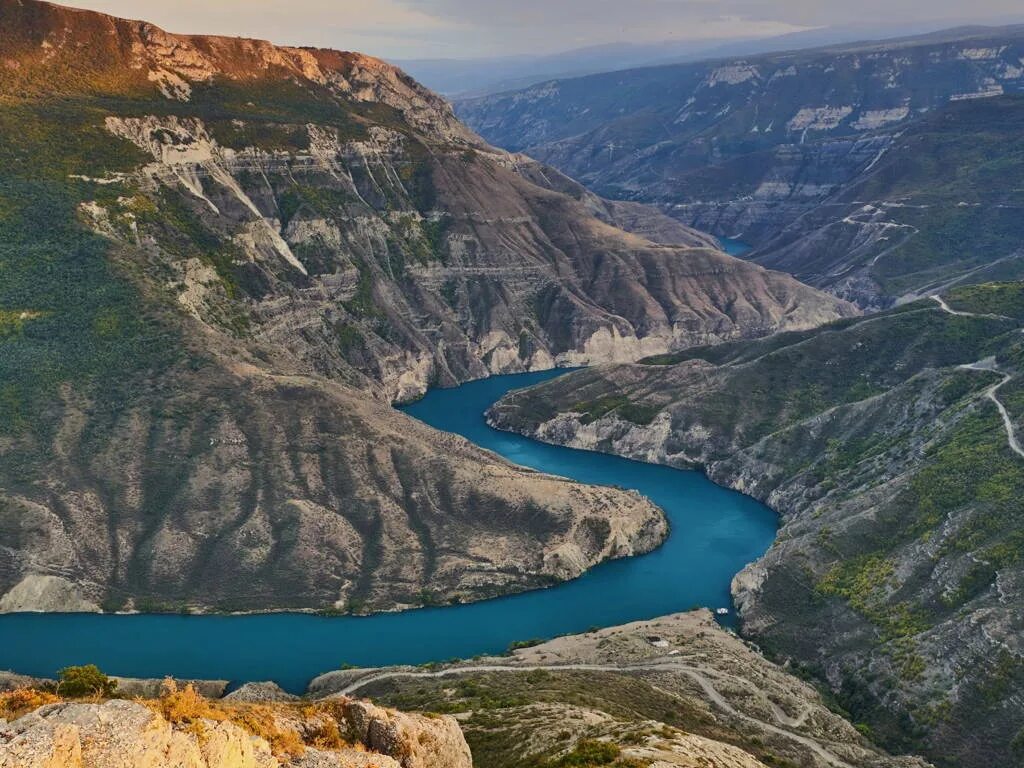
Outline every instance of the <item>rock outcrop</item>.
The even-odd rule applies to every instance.
[[[45,706],[0,728],[0,764],[6,768],[117,768],[133,766],[180,766],[190,768],[271,768],[279,765],[266,741],[254,738],[237,726],[227,723],[203,722],[202,735],[177,729],[143,704],[122,700],[98,704],[59,703]],[[334,765],[346,765],[338,760]]]
[[[469,747],[457,722],[451,718],[431,718],[383,709],[363,700],[346,705],[346,716],[355,737],[370,750],[396,758],[403,768],[472,768],[472,758]]]
[[[198,718],[185,723],[170,723],[153,708],[137,701],[113,700],[102,703],[59,703],[47,705],[5,724],[0,720],[0,766],[8,768],[188,768],[472,768],[472,756],[458,725],[452,718],[401,714],[360,702],[348,703],[345,714],[324,732],[341,735],[331,745],[323,744],[324,716],[301,715],[286,709],[265,705],[254,714],[239,709],[239,724],[224,719]],[[270,740],[255,732],[251,724],[265,723],[275,719]]]
[[[246,683],[224,696],[224,700],[243,702],[273,702],[296,701],[299,697],[284,691],[276,682],[268,681],[266,682],[258,682]]]

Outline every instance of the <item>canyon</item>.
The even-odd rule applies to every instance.
[[[481,601],[574,580],[602,562],[652,553],[669,537],[669,521],[654,501],[600,476],[590,485],[527,467],[395,409],[436,390],[504,374],[587,367],[505,396],[487,412],[491,426],[550,443],[693,471],[771,506],[782,522],[775,544],[731,583],[742,640],[701,610],[522,646],[512,654],[420,668],[344,669],[319,676],[301,699],[267,682],[213,692],[194,717],[176,720],[158,681],[122,681],[122,696],[76,701],[51,681],[3,676],[4,686],[42,706],[11,708],[0,722],[0,766],[105,765],[139,749],[155,764],[457,768],[695,765],[979,768],[1018,762],[1024,742],[1021,535],[1024,292],[1020,274],[1019,171],[1024,51],[1022,28],[956,30],[918,38],[593,75],[450,105],[389,64],[362,54],[166,32],[152,25],[30,0],[0,0],[0,476],[0,612],[368,614]],[[741,259],[726,254],[719,239],[738,236],[755,247]],[[357,694],[419,714],[406,715],[351,698]],[[254,719],[276,724],[273,739],[252,731]]]
[[[446,103],[389,65],[361,54],[274,46],[261,40],[173,35],[154,26],[30,0],[2,0],[0,11],[6,65],[0,69],[0,261],[7,277],[0,289],[2,403],[0,411],[0,610],[221,611],[283,610],[374,611],[487,597],[573,578],[598,561],[649,551],[667,535],[663,514],[643,499],[615,489],[581,487],[512,466],[460,440],[423,428],[389,407],[427,390],[495,374],[641,357],[717,340],[755,336],[857,314],[854,307],[791,279],[720,252],[715,241],[640,205],[605,202],[554,170],[489,146],[458,122]]]
[[[904,299],[957,284],[1021,278],[1014,212],[1021,206],[1014,184],[1016,125],[1024,76],[1022,27],[968,28],[910,38],[641,69],[550,81],[515,91],[457,102],[457,113],[489,141],[551,163],[607,197],[652,203],[682,222],[721,236],[740,238],[756,246],[748,257],[760,264],[782,270],[870,309],[886,308]],[[978,254],[963,253],[972,241],[978,243]]]

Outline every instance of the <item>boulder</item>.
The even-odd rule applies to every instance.
[[[46,706],[0,728],[0,768],[278,768],[279,762],[271,755],[268,743],[227,722],[203,722],[200,730],[178,730],[153,711],[138,703],[121,700],[113,700],[102,704],[82,703],[61,703]]]
[[[125,698],[147,698],[152,699],[159,698],[163,690],[165,680],[161,678],[144,679],[140,678],[114,677],[118,685],[117,690],[118,695]],[[201,694],[206,698],[217,699],[224,697],[229,682],[225,680],[175,680],[180,689],[190,684]]]
[[[299,697],[284,691],[280,686],[273,682],[254,682],[244,684],[234,691],[224,696],[225,700],[241,702],[275,702],[296,701]]]
[[[402,713],[386,710],[364,701],[352,701],[345,706],[346,718],[355,737],[369,749],[394,758],[404,768],[472,768],[472,756],[461,729],[455,718],[444,716],[428,716]]]

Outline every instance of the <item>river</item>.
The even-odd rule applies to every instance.
[[[362,617],[335,617],[299,614],[241,616],[22,614],[0,616],[0,668],[49,677],[65,665],[95,663],[108,673],[126,676],[226,679],[233,681],[275,680],[288,690],[299,692],[313,676],[345,665],[376,666],[404,663],[414,664],[502,652],[515,640],[542,638],[653,617],[699,606],[715,608],[730,606],[729,584],[734,573],[765,552],[777,532],[777,518],[767,507],[747,497],[716,486],[699,473],[637,463],[625,459],[553,446],[490,429],[481,416],[488,406],[510,390],[550,379],[565,371],[494,377],[447,390],[435,390],[405,411],[431,425],[460,434],[518,464],[583,481],[636,489],[662,507],[672,523],[672,534],[662,547],[648,555],[602,564],[575,581],[547,589],[476,603]]]

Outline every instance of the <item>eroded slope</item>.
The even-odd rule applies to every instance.
[[[1019,454],[1022,291],[1018,282],[957,289],[940,301],[924,300],[878,316],[843,322],[810,333],[784,334],[759,342],[731,344],[648,361],[647,365],[598,367],[507,397],[490,412],[494,424],[558,443],[679,466],[703,465],[713,479],[762,499],[782,514],[783,528],[769,554],[735,578],[734,591],[746,632],[773,652],[799,661],[832,686],[855,720],[866,722],[881,741],[897,749],[924,749],[940,765],[1010,764],[1017,759],[1024,716],[1019,705],[1024,679],[1021,613],[1024,457]]]
[[[624,768],[635,765],[740,768],[768,766],[911,768],[926,765],[918,758],[895,758],[876,748],[848,722],[832,711],[814,689],[716,625],[709,611],[703,610],[569,636],[520,649],[503,658],[484,658],[432,669],[391,668],[330,673],[314,680],[309,691],[315,698],[337,690],[366,694],[413,711],[449,712],[459,718],[480,768],[572,766],[598,754]]]

